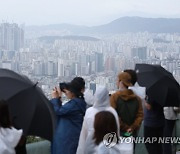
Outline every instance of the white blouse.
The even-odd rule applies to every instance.
[[[13,127],[10,128],[12,129],[8,128],[2,128],[1,126],[0,131],[0,154],[15,154],[15,148],[19,142],[21,138],[23,130],[22,132],[22,130],[18,130]]]

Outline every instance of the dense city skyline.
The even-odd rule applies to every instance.
[[[143,32],[132,32],[108,34],[92,34],[95,38],[86,36],[54,37],[35,37],[29,38],[23,37],[26,31],[23,33],[13,33],[18,32],[21,27],[14,24],[0,24],[0,39],[2,44],[0,47],[0,67],[3,68],[10,69],[27,76],[36,83],[38,81],[41,88],[43,89],[47,96],[49,96],[50,92],[54,86],[57,86],[57,83],[70,80],[76,76],[83,76],[86,81],[86,87],[94,92],[94,88],[97,85],[104,85],[111,91],[116,90],[116,80],[117,74],[125,69],[134,69],[135,64],[139,63],[156,64],[160,65],[172,73],[180,84],[180,33],[153,33],[145,31]],[[68,31],[58,31],[51,29],[53,30],[47,32],[56,36],[61,36],[62,34],[69,33]],[[26,43],[18,49],[13,45],[23,44],[24,41]],[[19,37],[19,41],[13,42]],[[38,31],[34,31],[36,34]],[[21,44],[21,38],[23,39]]]

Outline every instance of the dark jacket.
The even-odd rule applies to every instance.
[[[152,101],[151,104],[151,109],[149,110],[148,111],[145,107],[144,112],[144,126],[151,127],[163,127],[164,125],[165,117],[164,119],[163,107],[159,104],[156,102]]]
[[[111,106],[116,109],[117,112],[119,116],[120,122],[120,130],[123,132],[130,128],[134,131],[136,131],[140,126],[143,119],[143,112],[141,100],[139,97],[134,94],[132,90],[127,89],[127,90],[122,91],[118,91],[112,95],[110,100],[111,102]]]
[[[83,121],[83,118],[85,114],[86,108],[86,104],[84,100],[83,99],[75,98],[71,100],[64,105],[62,107],[61,102],[59,99],[52,99],[51,101],[54,107],[55,112],[58,118],[57,125],[52,145],[52,154],[75,154],[77,149],[80,133]]]

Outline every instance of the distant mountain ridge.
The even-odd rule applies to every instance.
[[[37,38],[41,41],[44,41],[48,43],[51,43],[55,41],[56,40],[63,40],[61,39],[70,40],[76,40],[91,41],[99,41],[99,39],[93,37],[85,36],[44,36]]]
[[[95,33],[106,34],[110,33],[114,34],[116,33],[135,32],[143,32],[145,31],[153,33],[180,33],[180,18],[151,18],[133,17],[123,17],[104,25],[90,27],[86,26],[82,26],[66,24],[59,24],[40,26],[30,26],[26,27],[26,31],[29,32],[31,31],[36,32],[40,32],[38,31],[45,32],[49,32],[53,31],[57,32],[58,31],[63,32],[67,32],[71,35],[84,35]]]
[[[134,32],[143,32],[145,31],[155,33],[173,33],[180,32],[180,18],[150,18],[132,17],[124,17],[113,21],[110,23],[105,25],[94,27],[97,30],[104,33],[104,32],[113,33]]]

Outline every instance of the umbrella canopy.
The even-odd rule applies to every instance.
[[[136,64],[135,70],[136,70],[138,78],[138,81],[139,85],[144,86],[146,87],[147,91],[146,91],[149,98],[149,102],[154,101],[158,103],[162,106],[179,106],[180,100],[180,87],[178,83],[175,79],[172,74],[159,65],[141,64]]]
[[[0,69],[0,99],[3,99],[8,101],[11,116],[14,126],[18,128],[22,128],[23,130],[24,135],[32,135],[39,136],[46,139],[51,140],[53,136],[55,127],[55,116],[53,108],[51,104],[47,98],[45,96],[40,88],[26,77],[18,74],[10,70],[2,69]]]

